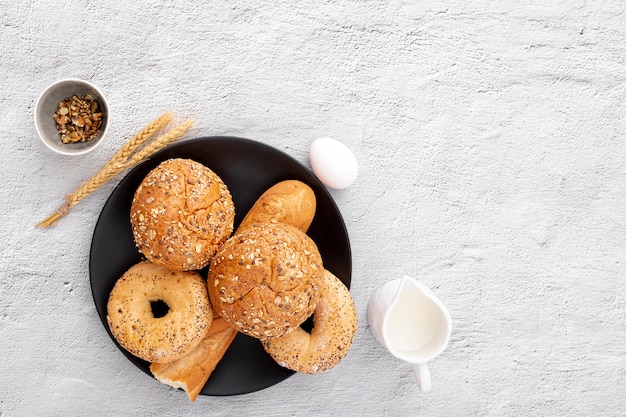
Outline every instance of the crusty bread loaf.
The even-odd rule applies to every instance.
[[[196,270],[207,266],[218,247],[230,236],[233,230],[234,214],[234,206],[229,190],[220,177],[204,165],[189,159],[174,158],[164,161],[147,174],[136,191],[132,202],[130,217],[135,243],[145,257],[155,263],[177,270]]]
[[[255,224],[282,223],[289,224],[296,227],[306,233],[313,220],[316,210],[316,198],[314,192],[309,186],[302,182],[297,180],[285,180],[274,185],[263,193],[243,219],[238,229],[238,231]]]
[[[298,326],[311,315],[317,302],[319,284],[323,271],[322,260],[316,245],[306,234],[294,226],[280,223],[276,224],[254,225],[239,231],[224,244],[220,248],[212,260],[207,279],[210,298],[217,313],[239,331],[246,334],[260,339],[279,336]]]
[[[207,335],[194,350],[182,358],[172,362],[159,364],[154,362],[149,368],[157,380],[178,389],[183,389],[187,394],[190,400],[194,402],[236,335],[236,331],[222,318],[215,316]]]

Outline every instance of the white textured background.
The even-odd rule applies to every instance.
[[[0,416],[229,415],[403,416],[626,415],[626,133],[626,4],[621,0],[499,1],[331,1],[300,5],[294,1],[162,2],[0,0],[1,277],[0,289]],[[308,165],[308,147],[315,138],[328,135],[343,140],[357,155],[362,173],[352,188],[333,193],[350,231],[354,260],[352,289],[361,322],[350,355],[333,370],[318,376],[297,375],[264,391],[236,397],[201,397],[192,405],[185,395],[151,379],[132,365],[111,342],[96,313],[89,284],[88,251],[97,216],[117,179],[82,202],[55,229],[37,230],[33,224],[50,214],[81,181],[95,172],[132,134],[165,110],[198,120],[191,135],[233,134],[272,144]],[[431,365],[434,389],[426,395],[417,391],[409,367],[388,355],[369,332],[365,316],[368,300],[380,285],[403,274],[410,274],[433,288],[450,309],[455,324],[449,349]],[[74,158],[55,155],[38,141],[32,121],[35,98],[49,83],[64,77],[86,78],[106,92],[114,115],[107,142],[89,156]]]

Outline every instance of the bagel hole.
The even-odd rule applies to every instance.
[[[151,307],[152,313],[154,318],[160,318],[164,317],[168,313],[170,309],[168,305],[162,300],[157,300],[155,301],[151,301]]]
[[[313,315],[303,322],[300,327],[308,333],[312,333],[311,332],[314,326],[314,315]]]

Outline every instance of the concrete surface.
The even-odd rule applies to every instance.
[[[626,4],[622,1],[335,1],[329,2],[247,1],[225,2],[57,2],[0,0],[0,121],[2,194],[0,308],[0,416],[225,415],[406,416],[626,416],[626,142]],[[233,134],[269,143],[307,164],[308,147],[315,138],[328,135],[344,141],[357,155],[362,173],[352,188],[332,193],[347,222],[354,254],[353,290],[360,321],[356,342],[345,361],[319,376],[298,375],[261,392],[235,397],[202,397],[192,405],[182,393],[154,381],[134,367],[113,345],[96,315],[89,284],[88,255],[91,237],[100,209],[118,180],[93,193],[54,228],[39,231],[33,224],[50,214],[80,182],[95,172],[136,130],[160,113],[170,110],[198,120],[190,136]],[[418,393],[409,367],[387,354],[371,335],[365,317],[368,300],[379,285],[406,273],[429,285],[451,310],[454,328],[448,350],[431,364],[434,390],[427,394]],[[106,92],[114,115],[107,142],[87,157],[56,156],[39,142],[32,123],[35,98],[50,82],[67,77],[85,78]]]

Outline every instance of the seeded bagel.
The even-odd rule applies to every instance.
[[[262,343],[265,349],[279,365],[298,372],[310,374],[317,374],[325,371],[335,366],[346,356],[353,342],[357,329],[357,315],[353,300],[346,286],[336,277],[332,273],[325,271],[320,290],[320,297],[314,312],[313,328],[310,334],[301,328],[279,337],[263,340]]]
[[[213,318],[205,282],[197,271],[174,271],[147,261],[142,261],[129,269],[117,280],[110,294],[107,306],[107,321],[113,335],[120,345],[134,355],[149,362],[162,363],[179,359],[194,349],[207,334]],[[161,302],[167,306],[166,314],[162,316],[153,314],[152,303]]]

